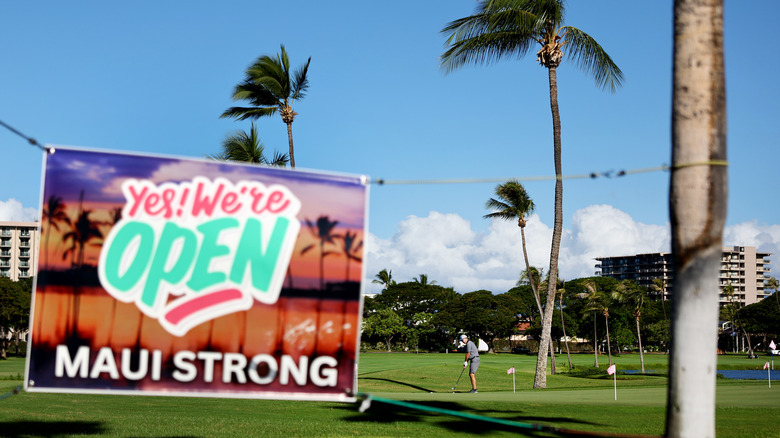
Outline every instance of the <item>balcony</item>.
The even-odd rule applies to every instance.
[[[30,252],[28,251],[21,251],[19,255],[20,258],[29,258],[30,256]]]
[[[23,248],[28,248],[30,247],[30,243],[29,240],[25,240],[27,241],[21,241],[20,243],[20,247]]]
[[[0,251],[0,257],[10,257],[11,255],[10,251]]]

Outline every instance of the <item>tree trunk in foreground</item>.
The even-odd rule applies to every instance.
[[[556,290],[558,270],[558,261],[562,228],[562,202],[563,194],[561,156],[561,129],[557,95],[557,86],[556,67],[548,68],[550,92],[550,101],[553,123],[554,145],[554,157],[556,178],[555,191],[555,202],[554,225],[551,248],[548,285],[546,300],[542,322],[542,332],[533,388],[546,388],[546,374],[548,349],[550,345],[552,320]]]
[[[670,212],[672,231],[672,249],[675,271],[674,293],[672,317],[672,343],[666,419],[666,436],[671,438],[684,437],[715,437],[715,397],[717,361],[718,285],[719,266],[722,250],[722,232],[725,220],[727,195],[725,86],[723,48],[723,0],[676,0],[674,6],[674,45],[672,135],[672,166],[670,190]]]

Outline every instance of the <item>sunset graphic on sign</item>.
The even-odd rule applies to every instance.
[[[342,400],[356,390],[354,370],[359,333],[360,299],[367,203],[365,178],[210,161],[133,155],[60,148],[46,158],[39,267],[33,317],[32,345],[27,386],[34,391],[140,391],[178,395],[196,393],[257,398],[305,398]]]

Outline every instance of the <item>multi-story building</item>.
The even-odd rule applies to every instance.
[[[37,259],[40,236],[38,222],[6,222],[0,221],[0,276],[8,277],[13,281],[34,276],[37,271]]]
[[[767,296],[764,291],[765,274],[770,271],[768,258],[772,253],[757,252],[755,247],[745,246],[723,247],[719,277],[721,306],[733,301],[746,305],[752,304],[761,300]],[[651,297],[667,300],[672,296],[673,264],[670,253],[650,253],[616,257],[602,257],[598,258],[596,275],[610,277],[620,280],[632,280],[651,289]]]

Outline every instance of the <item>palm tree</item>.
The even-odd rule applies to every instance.
[[[495,190],[496,198],[489,198],[485,207],[494,211],[482,217],[489,219],[497,218],[511,221],[516,220],[521,232],[522,249],[527,272],[533,272],[528,259],[524,229],[527,223],[526,216],[533,212],[535,207],[534,203],[521,183],[515,180],[511,180],[503,184],[497,186]],[[537,285],[538,281],[530,281],[533,293],[541,312],[541,302]]]
[[[637,336],[640,356],[641,371],[644,375],[645,371],[640,325],[641,310],[646,296],[646,289],[629,280],[623,280],[618,286],[616,290],[613,294],[613,298],[620,303],[626,303],[632,308],[636,323]]]
[[[434,280],[429,282],[427,274],[420,274],[419,277],[414,277],[413,279],[414,283],[418,284],[422,286],[435,285],[436,281]]]
[[[307,74],[311,56],[304,65],[294,72],[290,71],[290,62],[285,47],[281,44],[281,53],[273,57],[265,55],[258,58],[256,62],[246,70],[246,76],[243,82],[236,86],[232,96],[234,101],[246,101],[252,106],[246,107],[231,107],[223,113],[220,117],[231,117],[239,120],[254,119],[265,116],[271,116],[278,111],[287,127],[289,150],[290,167],[295,168],[292,128],[292,124],[297,114],[291,106],[298,100],[303,99],[309,84]]]
[[[773,294],[775,296],[777,305],[778,305],[778,310],[780,310],[780,295],[778,289],[780,287],[780,283],[776,277],[769,276],[765,282],[765,289],[771,289],[774,291]]]
[[[660,302],[664,318],[667,336],[667,339],[671,339],[670,326],[669,319],[667,315],[666,308],[666,304],[665,293],[667,285],[665,280],[659,278],[655,278],[649,288],[655,293],[660,293]]]
[[[665,436],[672,438],[715,436],[715,412],[717,356],[717,332],[713,329],[718,322],[718,280],[723,241],[722,234],[726,219],[728,192],[726,133],[727,135],[723,21],[723,0],[674,0],[673,102],[672,107],[672,169],[670,181],[670,219],[675,276],[672,321],[672,346],[669,362],[669,374]]]
[[[732,323],[732,324],[737,326],[741,332],[745,334],[748,347],[748,351],[749,357],[753,357],[752,343],[751,342],[750,335],[745,329],[739,317],[740,304],[735,296],[735,289],[733,285],[729,284],[723,287],[723,295],[728,299],[727,310]]]
[[[377,284],[382,284],[385,290],[391,285],[397,284],[392,278],[392,271],[387,269],[382,269],[379,273],[375,275],[375,279],[371,282]]]
[[[595,329],[595,314],[600,313],[604,316],[606,327],[606,334],[608,357],[610,366],[612,365],[611,346],[609,332],[609,310],[611,303],[611,294],[598,288],[594,280],[586,280],[583,284],[587,291],[587,303],[585,309],[594,312],[594,331]],[[595,367],[598,367],[597,362]]]
[[[272,159],[268,159],[265,155],[265,146],[260,139],[257,128],[252,122],[249,133],[240,129],[225,139],[222,144],[222,151],[218,154],[209,156],[209,158],[220,161],[226,161],[243,162],[273,166],[284,167],[289,160],[286,154],[282,154],[275,151]]]
[[[315,223],[312,222],[308,219],[305,221],[310,230],[319,241],[320,253],[320,290],[325,291],[324,280],[324,261],[325,257],[335,253],[332,251],[326,251],[325,247],[326,243],[335,244],[334,239],[338,238],[338,235],[333,234],[334,229],[338,223],[338,221],[330,221],[327,216],[320,216]],[[314,244],[311,244],[301,250],[301,254],[304,254],[318,245]]]
[[[557,93],[557,68],[565,55],[594,80],[597,86],[614,92],[622,83],[622,72],[598,43],[589,35],[576,27],[564,26],[565,6],[563,0],[480,0],[474,15],[450,22],[441,32],[449,35],[447,42],[449,47],[441,57],[441,63],[447,72],[453,71],[468,63],[480,64],[493,62],[503,58],[516,58],[526,55],[537,42],[541,45],[537,59],[543,67],[548,68],[548,76],[553,127],[553,140],[554,164],[556,177],[554,226],[551,246],[547,303],[542,323],[542,341],[538,355],[534,388],[546,388],[546,350],[549,342],[558,272],[558,261],[563,219],[562,202],[563,196],[561,154],[561,129]]]
[[[346,262],[346,266],[345,281],[349,281],[349,269],[350,259],[361,263],[362,259],[359,255],[363,245],[362,241],[357,242],[357,233],[348,231],[342,236],[341,243],[342,241],[342,250],[347,259]]]

